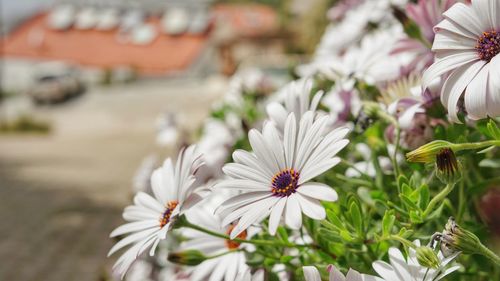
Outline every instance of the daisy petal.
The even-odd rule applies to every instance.
[[[335,190],[327,185],[321,183],[309,182],[311,183],[306,183],[301,185],[297,190],[297,192],[303,195],[316,199],[326,201],[330,201],[332,202],[337,200],[338,196]]]

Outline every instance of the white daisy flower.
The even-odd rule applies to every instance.
[[[194,184],[195,180],[194,172],[202,165],[201,156],[195,150],[195,146],[191,146],[180,151],[175,167],[170,158],[165,161],[162,167],[154,171],[151,177],[151,185],[154,197],[143,192],[139,192],[134,198],[134,205],[126,207],[123,213],[123,218],[129,222],[117,228],[110,234],[110,237],[115,237],[123,235],[128,235],[114,245],[109,252],[108,256],[127,246],[132,245],[118,260],[113,267],[123,278],[130,265],[135,261],[137,257],[147,249],[151,248],[150,255],[154,255],[155,250],[160,240],[165,239],[167,232],[175,218],[201,200],[200,189]]]
[[[378,273],[381,278],[368,275],[363,275],[364,280],[370,281],[374,280],[379,281],[436,281],[441,279],[460,268],[458,265],[447,268],[447,265],[456,258],[459,253],[457,253],[449,257],[445,258],[440,251],[438,258],[440,261],[440,268],[436,269],[431,269],[418,264],[416,250],[410,247],[408,258],[405,258],[400,250],[392,246],[389,250],[389,256],[390,264],[384,261],[375,261],[372,265],[374,270]],[[420,246],[420,240],[412,242],[418,247]]]
[[[354,270],[350,269],[345,277],[337,268],[332,265],[328,265],[329,277],[329,281],[364,281],[363,276],[358,272]],[[316,267],[312,266],[304,266],[303,268],[305,280],[308,281],[322,281],[321,276],[319,272]]]
[[[179,250],[180,252],[188,250],[196,250],[200,251],[207,256],[216,256],[231,251],[232,252],[213,258],[206,260],[195,267],[188,269],[190,273],[190,280],[195,281],[207,280],[214,281],[234,281],[238,275],[242,274],[250,268],[246,264],[245,252],[239,250],[251,248],[251,246],[238,243],[234,241],[222,239],[193,229],[182,229],[181,235],[189,240],[180,244]],[[190,210],[186,215],[189,222],[198,225],[215,232],[225,234],[229,234],[233,227],[233,225],[222,227],[220,218],[214,214],[215,207],[220,200],[216,200],[195,209]],[[244,239],[251,236],[252,232],[243,231],[237,238]]]
[[[236,280],[239,281],[264,281],[264,270],[261,269],[256,271],[254,274],[252,274],[250,269],[247,269],[245,272],[241,273],[238,275]]]
[[[280,102],[271,102],[266,106],[266,111],[270,119],[276,126],[279,131],[283,131],[289,113],[293,112],[298,120],[308,111],[315,111],[323,95],[322,91],[317,92],[311,100],[310,96],[313,85],[313,79],[305,78],[290,82],[277,93],[278,99],[285,101],[283,106]]]
[[[259,222],[270,215],[269,226],[269,232],[274,235],[283,214],[287,225],[293,229],[299,229],[302,224],[302,213],[314,219],[320,220],[325,218],[325,211],[319,200],[330,201],[337,201],[337,195],[336,191],[323,183],[308,182],[313,178],[328,170],[340,162],[339,158],[334,156],[350,142],[344,138],[349,130],[342,127],[327,133],[326,128],[330,117],[324,116],[314,120],[314,113],[310,111],[305,113],[298,125],[293,112],[287,117],[282,140],[278,131],[272,123],[265,123],[262,133],[254,129],[249,132],[249,140],[254,153],[238,150],[233,153],[234,162],[224,165],[223,171],[229,178],[218,183],[215,187],[242,190],[242,194],[233,197],[222,204],[219,211],[224,220],[222,225],[227,225],[239,219],[237,224],[230,234],[231,240],[248,228],[251,224]]]
[[[464,95],[465,108],[469,117],[475,119],[500,116],[500,55],[500,2],[496,0],[474,0],[471,5],[457,3],[442,15],[446,18],[435,27],[436,35],[432,49],[436,54],[436,61],[425,72],[423,78],[423,85],[425,89],[436,78],[444,74],[449,73],[441,93],[441,101],[448,110],[449,115],[452,120],[459,122],[457,115],[459,99]]]

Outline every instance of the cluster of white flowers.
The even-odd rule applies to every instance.
[[[338,173],[345,177],[365,181],[391,175],[403,159],[397,148],[414,149],[433,139],[433,125],[500,117],[500,2],[496,0],[420,0],[416,3],[403,1],[343,0],[328,12],[332,22],[327,28],[310,63],[297,67],[297,73],[303,77],[273,92],[263,73],[255,70],[238,73],[232,81],[230,92],[215,110],[219,113],[206,120],[198,142],[181,150],[176,160],[167,159],[160,168],[152,171],[152,159],[146,160],[136,180],[140,190],[134,198],[134,205],[125,208],[123,216],[128,223],[114,230],[110,236],[123,238],[110,250],[109,255],[125,247],[130,246],[113,267],[122,278],[133,263],[146,250],[153,256],[159,244],[169,236],[181,238],[181,242],[169,242],[176,259],[194,267],[164,266],[163,280],[264,280],[265,271],[259,266],[249,266],[246,253],[258,251],[250,242],[255,235],[281,236],[278,245],[301,249],[317,239],[303,234],[304,221],[323,221],[332,202],[340,201],[338,187],[327,184],[320,177],[342,162],[357,161]],[[346,276],[334,266],[319,268],[324,273],[329,271],[329,280],[352,280],[423,281],[438,280],[460,268],[450,265],[460,252],[446,257],[433,244],[439,266],[430,268],[418,262],[416,249],[422,245],[416,239],[404,255],[398,248],[391,247],[385,255],[391,263],[380,260],[373,261],[373,269],[380,277],[349,270]],[[388,140],[381,149],[377,143],[353,143],[350,155],[341,158],[337,155],[351,142],[349,133],[376,117],[389,120],[383,134]],[[178,144],[179,135],[172,115],[159,120],[159,143]],[[255,109],[268,114],[257,118],[246,116],[244,95],[250,93]],[[307,281],[320,281],[322,277],[316,267],[304,266],[303,272]],[[300,251],[290,251],[290,259],[284,262],[301,268]],[[436,107],[444,113],[442,103],[449,117],[436,118],[426,112]],[[141,258],[133,272],[152,272]],[[282,264],[272,264],[271,268],[286,281],[288,272],[279,272]],[[328,81],[331,86],[322,89],[317,83],[318,79]],[[279,228],[285,229],[290,238],[284,239]],[[267,241],[262,239],[252,243],[262,246]],[[351,268],[350,264],[339,266],[341,270]]]

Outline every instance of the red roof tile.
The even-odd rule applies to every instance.
[[[271,7],[260,4],[218,4],[213,7],[212,11],[219,22],[222,21],[229,24],[230,26],[234,28],[237,34],[250,37],[255,36],[263,35],[277,31],[279,27],[279,21],[276,12]]]
[[[0,52],[1,56],[10,57],[17,57],[53,60],[63,60],[83,65],[104,68],[110,68],[120,66],[132,66],[142,74],[155,75],[184,70],[193,62],[202,50],[208,38],[209,33],[202,35],[189,35],[171,36],[161,33],[150,45],[136,45],[129,43],[119,43],[116,39],[118,31],[76,30],[59,31],[51,29],[46,25],[47,13],[42,13],[28,20],[5,39],[3,48]],[[34,32],[40,32],[40,43],[37,47],[32,44]],[[148,22],[160,28],[160,18],[152,18]]]

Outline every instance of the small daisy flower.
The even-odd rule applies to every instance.
[[[392,246],[389,250],[389,256],[390,264],[380,260],[373,263],[373,269],[378,273],[381,278],[368,275],[363,275],[364,280],[391,281],[436,281],[441,279],[460,268],[458,265],[450,267],[446,266],[456,258],[459,253],[453,255],[445,258],[440,251],[438,258],[440,262],[440,267],[437,269],[428,268],[420,265],[417,259],[417,253],[415,249],[409,247],[409,254],[407,258],[405,258],[400,250]],[[418,247],[420,247],[420,241],[416,239],[413,243]]]
[[[341,127],[326,134],[326,128],[330,117],[324,116],[314,120],[314,113],[310,111],[303,115],[298,126],[293,112],[287,117],[282,140],[278,131],[272,123],[265,123],[262,133],[254,129],[249,132],[249,139],[253,152],[238,150],[233,153],[234,162],[224,165],[223,171],[229,178],[218,183],[214,188],[227,188],[244,192],[227,200],[218,209],[223,219],[223,226],[240,219],[229,236],[233,239],[244,231],[252,224],[257,223],[269,216],[269,231],[273,236],[283,215],[286,225],[293,229],[299,229],[302,224],[302,213],[314,219],[320,220],[325,218],[325,211],[319,200],[330,201],[337,201],[337,194],[334,189],[322,183],[308,182],[313,178],[325,172],[340,162],[340,158],[334,156],[349,143],[348,139],[344,139],[349,130]]]
[[[202,199],[199,188],[194,183],[196,170],[202,165],[201,156],[195,150],[194,145],[180,151],[175,167],[170,158],[165,161],[162,167],[154,171],[151,177],[152,196],[140,191],[134,198],[134,204],[125,208],[123,216],[127,223],[117,228],[111,233],[110,237],[127,235],[109,250],[108,256],[127,246],[132,245],[118,260],[113,267],[123,278],[129,267],[141,253],[150,248],[150,255],[154,255],[155,250],[159,242],[166,238],[167,233],[176,217],[184,212]]]
[[[332,265],[328,265],[329,277],[329,281],[363,281],[364,279],[360,273],[352,269],[349,270],[346,276],[345,276],[336,268]],[[308,281],[322,281],[321,276],[319,272],[316,267],[312,266],[304,266],[303,268],[305,280]]]
[[[282,88],[277,94],[278,98],[284,101],[284,105],[278,102],[271,102],[266,106],[266,111],[270,119],[275,125],[279,131],[283,131],[289,113],[293,112],[298,120],[308,111],[315,111],[323,95],[322,91],[317,92],[312,99],[310,98],[313,85],[312,79],[307,78],[303,78],[292,82],[291,82]]]
[[[434,79],[444,74],[449,73],[442,89],[441,98],[443,105],[447,107],[450,118],[455,122],[459,122],[457,115],[459,100],[464,95],[464,103],[467,114],[471,119],[481,119],[488,116],[493,117],[500,116],[500,2],[496,0],[474,0],[471,5],[457,3],[443,14],[445,19],[435,27],[436,35],[432,49],[436,54],[436,61],[424,72],[423,83],[424,88],[431,84]]]
[[[206,256],[214,256],[222,254],[221,256],[209,259],[204,261],[195,267],[187,270],[190,274],[190,280],[195,281],[207,280],[216,281],[234,281],[238,275],[242,274],[250,268],[246,264],[245,253],[240,250],[251,248],[251,245],[246,245],[230,240],[223,239],[192,229],[182,229],[181,235],[189,240],[180,244],[179,251],[196,250],[200,251]],[[229,234],[234,226],[230,225],[225,227],[221,227],[221,219],[216,215],[214,215],[215,205],[217,200],[208,203],[198,208],[190,210],[186,215],[189,222],[199,225],[212,231],[224,234]],[[239,239],[246,239],[256,233],[249,232],[245,231],[238,235]]]

